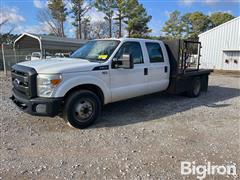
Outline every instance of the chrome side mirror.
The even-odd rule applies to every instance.
[[[129,69],[133,69],[134,64],[133,61],[133,60],[130,54],[123,54],[122,57],[116,60],[113,60],[113,68],[120,68]]]

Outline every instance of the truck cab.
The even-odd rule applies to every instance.
[[[55,58],[44,60],[39,60],[24,62],[17,64],[12,67],[13,96],[12,97],[13,102],[24,111],[33,115],[54,116],[62,114],[64,119],[68,121],[73,126],[79,128],[85,128],[94,122],[100,114],[102,106],[106,104],[139,96],[167,90],[169,88],[171,79],[170,74],[171,69],[170,64],[169,53],[164,42],[156,40],[139,39],[131,38],[122,38],[120,39],[102,39],[90,41],[71,55],[70,58]],[[200,94],[201,86],[197,93],[196,96]]]

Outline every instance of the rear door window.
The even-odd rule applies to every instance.
[[[144,44],[146,44],[146,45],[149,57],[150,63],[155,63],[164,62],[164,59],[161,47],[159,43],[148,42]]]

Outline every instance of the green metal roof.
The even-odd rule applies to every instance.
[[[15,41],[14,44],[14,48],[22,48],[39,47],[41,51],[42,50],[44,49],[49,50],[67,50],[72,51],[77,49],[87,42],[86,40],[75,39],[73,38],[60,37],[49,35],[44,35],[28,33],[24,33],[18,37]]]

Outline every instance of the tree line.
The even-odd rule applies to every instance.
[[[69,17],[74,18],[72,24],[75,28],[76,38],[81,39],[89,39],[107,37],[122,37],[123,33],[123,30],[127,30],[128,36],[142,35],[143,36],[148,34],[151,30],[147,24],[151,20],[151,16],[147,14],[147,12],[143,5],[138,2],[138,0],[73,0],[69,0],[68,3],[72,4],[70,9],[66,8],[67,4],[66,1],[60,0],[48,0],[46,9],[40,11],[38,15],[38,19],[43,23],[47,23],[50,29],[52,34],[63,37],[65,36],[64,28],[64,24]],[[95,21],[95,20],[91,23],[92,18],[86,14],[92,8],[94,8],[98,11],[103,13],[104,17],[103,21]]]
[[[207,15],[202,12],[197,11],[195,12],[182,14],[177,10],[170,13],[168,19],[164,24],[161,30],[159,26],[159,33],[162,32],[160,36],[151,36],[149,35],[152,30],[147,26],[152,17],[148,15],[146,10],[138,0],[47,0],[47,7],[39,11],[37,19],[41,22],[42,27],[49,27],[43,31],[50,31],[50,35],[62,37],[66,37],[66,21],[73,21],[69,23],[74,27],[75,37],[78,39],[89,39],[113,37],[122,37],[124,33],[130,37],[138,37],[158,39],[170,39],[177,38],[197,40],[199,34],[235,18],[232,14],[225,12],[217,12]],[[16,39],[17,35],[12,35],[12,28],[10,33],[0,34],[0,42],[10,42]],[[88,12],[93,8],[98,11],[104,13],[104,17],[96,20],[91,17]],[[7,21],[0,24],[1,27],[8,23]]]
[[[192,13],[188,13],[181,15],[181,13],[177,10],[169,14],[169,18],[165,23],[162,29],[162,30],[165,34],[165,37],[170,38],[179,38],[196,40],[198,39],[198,35],[204,32],[222,24],[236,17],[228,13],[224,12],[217,12],[213,13],[210,15],[205,15],[204,13],[197,11]]]

